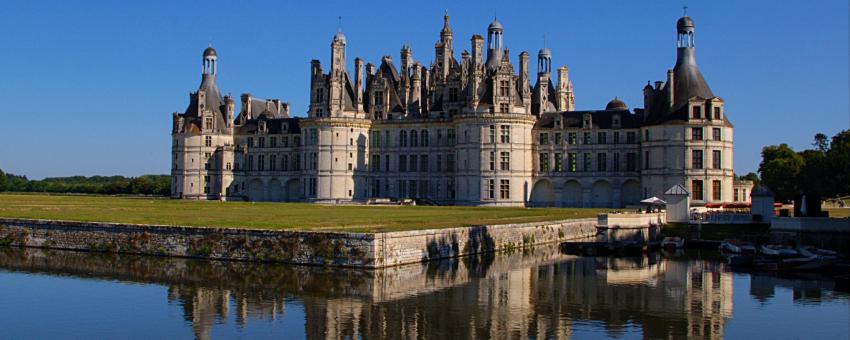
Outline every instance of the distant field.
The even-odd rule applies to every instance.
[[[845,218],[850,217],[850,208],[827,208],[829,209],[824,209],[829,212],[829,216],[833,218]]]
[[[229,202],[86,196],[61,196],[22,194],[0,194],[0,217],[65,220],[74,221],[225,227],[236,227],[257,229],[346,231],[351,232],[379,232],[467,226],[475,225],[531,222],[596,217],[597,213],[614,211],[611,209],[555,208],[495,208],[473,207],[397,206],[334,206],[304,203],[263,203]]]

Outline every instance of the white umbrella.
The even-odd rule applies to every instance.
[[[640,203],[644,204],[653,205],[664,205],[667,203],[657,197],[651,197],[640,201]]]

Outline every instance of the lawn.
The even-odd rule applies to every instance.
[[[0,194],[0,217],[147,224],[156,224],[190,226],[233,227],[257,229],[346,231],[351,232],[380,232],[493,224],[532,222],[596,217],[598,213],[614,211],[609,209],[561,208],[511,208],[424,206],[370,206],[354,205],[334,206],[304,203],[263,203],[200,201],[92,196],[35,195],[27,194]]]

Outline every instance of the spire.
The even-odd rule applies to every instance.
[[[676,23],[677,35],[677,59],[673,71],[673,91],[672,110],[676,110],[686,105],[689,99],[695,96],[698,96],[706,99],[714,97],[713,94],[698,68],[695,59],[695,47],[694,43],[695,29],[695,25],[693,19],[687,15],[680,18]]]
[[[441,31],[441,36],[451,36],[452,32],[449,23],[449,16],[447,8],[444,13],[444,25]]]

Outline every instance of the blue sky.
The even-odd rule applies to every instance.
[[[553,66],[568,65],[575,88],[577,109],[600,109],[616,95],[632,107],[642,107],[641,90],[648,80],[662,80],[675,61],[675,23],[686,3],[696,24],[697,62],[715,94],[723,98],[735,128],[735,169],[739,174],[757,170],[762,145],[786,143],[799,150],[809,147],[814,133],[823,132],[830,136],[850,126],[850,6],[846,0],[808,2],[742,1],[707,1],[428,1],[422,2],[306,1],[5,1],[0,16],[0,34],[4,43],[0,56],[0,169],[40,179],[47,176],[169,173],[171,112],[186,110],[188,95],[200,83],[201,53],[210,40],[219,53],[219,88],[234,95],[247,92],[263,98],[278,98],[291,103],[294,115],[304,115],[309,93],[309,60],[318,59],[327,65],[330,41],[338,26],[338,15],[348,40],[349,65],[358,56],[374,63],[388,53],[397,59],[401,44],[410,42],[416,60],[430,65],[445,9],[449,9],[457,53],[468,48],[471,34],[484,34],[495,13],[505,27],[504,40],[513,61],[523,49],[535,56],[545,39],[553,54]]]

